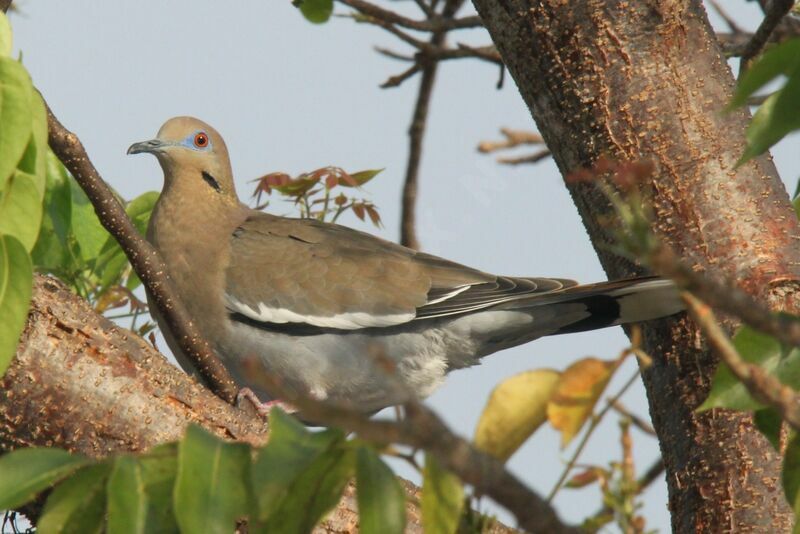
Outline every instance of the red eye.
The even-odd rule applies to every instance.
[[[208,136],[204,132],[200,132],[195,135],[194,140],[194,145],[199,148],[204,148],[208,146],[209,142]]]

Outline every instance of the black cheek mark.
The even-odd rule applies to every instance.
[[[204,181],[218,192],[221,192],[221,187],[219,183],[212,175],[205,171],[202,171],[202,177]]]

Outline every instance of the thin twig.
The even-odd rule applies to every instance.
[[[418,52],[411,56],[406,55],[384,48],[376,47],[377,52],[392,59],[409,62],[414,62],[413,66],[401,73],[390,77],[382,84],[381,88],[397,87],[417,73],[423,70],[425,65],[434,62],[462,59],[480,59],[503,67],[502,59],[494,46],[490,45],[479,47],[472,47],[459,43],[457,48],[437,47],[430,43],[417,43]],[[392,31],[388,27],[385,29]]]
[[[415,55],[407,55],[396,52],[390,49],[375,46],[374,49],[377,52],[389,58],[399,60],[399,61],[414,62],[415,60]]]
[[[417,250],[420,245],[416,232],[416,203],[418,188],[418,178],[422,152],[422,147],[430,102],[438,66],[438,61],[421,58],[422,66],[421,80],[409,130],[409,151],[402,195],[401,224],[400,244]],[[447,0],[442,11],[442,17],[451,19],[463,3],[463,0]],[[434,31],[428,44],[434,48],[441,48],[446,38],[446,31]]]
[[[413,47],[420,50],[424,49],[428,45],[423,41],[419,40],[408,33],[400,29],[394,24],[383,19],[373,18],[368,18],[362,22],[365,22],[377,26],[387,31]]]
[[[498,157],[497,162],[502,164],[511,165],[516,165],[537,163],[551,156],[551,151],[548,149],[543,149],[532,154],[518,157]]]
[[[505,138],[499,141],[483,141],[478,144],[477,151],[484,153],[489,153],[504,149],[514,148],[521,145],[541,144],[545,141],[539,133],[522,130],[516,130],[508,128],[501,128],[500,131]]]
[[[237,388],[227,371],[192,321],[167,274],[166,266],[155,248],[143,239],[128,217],[123,207],[103,180],[89,158],[79,138],[63,126],[47,105],[49,140],[49,145],[59,159],[71,173],[92,203],[102,225],[118,242],[128,258],[133,268],[148,290],[182,350],[187,355],[215,393],[232,404],[236,398]]]
[[[769,39],[775,29],[787,13],[791,10],[794,5],[794,0],[772,0],[764,18],[753,36],[744,48],[741,55],[740,69],[739,73],[740,77],[747,69],[752,59],[758,55]]]
[[[416,20],[401,15],[395,12],[363,0],[337,0],[341,3],[357,11],[363,15],[384,21],[391,24],[418,31],[429,32],[446,32],[452,30],[483,27],[483,23],[479,16],[470,16],[458,19],[442,14],[422,20]]]
[[[741,357],[731,341],[719,325],[710,307],[689,292],[682,295],[690,314],[703,332],[714,350],[755,399],[774,408],[786,422],[796,430],[800,430],[800,395],[758,366],[747,362]]]
[[[409,148],[401,204],[401,228],[400,243],[404,246],[415,249],[419,249],[420,245],[416,232],[416,202],[418,190],[418,178],[422,152],[422,147],[430,101],[437,71],[437,62],[431,62],[423,67],[418,93],[408,133],[409,139]],[[443,39],[437,32],[432,39]]]
[[[658,458],[645,472],[637,481],[637,488],[638,486],[637,494],[641,494],[664,473],[665,469],[663,458]]]
[[[732,33],[741,34],[745,32],[738,24],[722,7],[716,0],[708,0],[715,11],[724,21]]]
[[[444,48],[433,51],[428,51],[428,53],[438,60],[447,60],[467,58],[477,58],[500,66],[504,66],[501,55],[494,45],[487,45],[475,47],[462,43],[457,43],[457,48]]]
[[[656,433],[653,427],[646,420],[631,412],[619,401],[615,401],[611,403],[613,409],[621,415],[628,418],[635,427],[647,434],[652,436],[656,436]]]
[[[658,458],[645,472],[637,481],[637,488],[636,495],[640,495],[654,482],[664,473],[665,469],[663,458]],[[592,517],[596,519],[602,517],[607,516],[613,512],[613,509],[609,506],[605,505],[594,513]]]
[[[423,0],[415,0],[415,2],[420,9],[426,16],[426,17],[431,18],[435,15],[435,11]]]
[[[504,128],[499,129],[505,138],[499,141],[484,141],[480,142],[477,148],[479,152],[486,153],[490,153],[506,149],[514,148],[523,145],[532,145],[543,144],[544,141],[540,134],[534,132]],[[515,165],[532,163],[536,163],[552,155],[549,149],[545,148],[532,154],[516,157],[498,157],[497,162],[502,164]]]
[[[381,88],[390,88],[397,87],[405,81],[409,79],[422,70],[422,66],[418,63],[414,63],[413,65],[401,73],[400,74],[389,77],[385,82],[380,85]]]

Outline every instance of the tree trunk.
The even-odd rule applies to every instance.
[[[32,446],[53,446],[99,458],[120,451],[144,451],[159,443],[180,439],[187,424],[198,424],[222,437],[250,442],[255,445],[263,444],[267,437],[267,426],[258,418],[228,404],[174,366],[141,338],[96,314],[87,303],[70,292],[56,279],[36,275],[34,282],[34,293],[27,324],[14,361],[0,382],[0,451]],[[316,534],[358,532],[358,517],[355,488],[351,482],[338,506],[316,530]],[[421,533],[420,489],[404,480],[407,499],[408,533]],[[514,530],[495,522],[489,531],[494,534],[510,533]]]
[[[773,163],[766,156],[737,169],[733,168],[744,148],[745,111],[722,115],[735,83],[699,0],[580,1],[544,0],[473,0],[564,176],[596,162],[602,155],[617,160],[652,160],[656,169],[646,188],[652,195],[656,231],[687,263],[710,276],[729,279],[775,309],[797,310],[800,257],[798,223]],[[684,317],[651,325],[646,330],[646,348],[655,358],[655,364],[643,373],[652,415],[666,465],[674,532],[791,531],[792,514],[783,497],[779,479],[780,457],[754,428],[748,415],[720,410],[698,414],[693,411],[706,396],[717,361],[705,347],[697,327]],[[612,213],[607,201],[592,184],[567,184],[609,278],[633,275],[638,269],[606,248],[613,238],[602,222]]]

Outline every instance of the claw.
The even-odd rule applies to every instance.
[[[273,408],[278,407],[282,409],[285,412],[290,414],[299,411],[294,406],[279,400],[273,400],[265,402],[261,402],[257,395],[250,389],[246,387],[239,390],[236,400],[237,406],[241,408],[243,403],[245,400],[249,401],[258,414],[262,418],[266,419]]]

